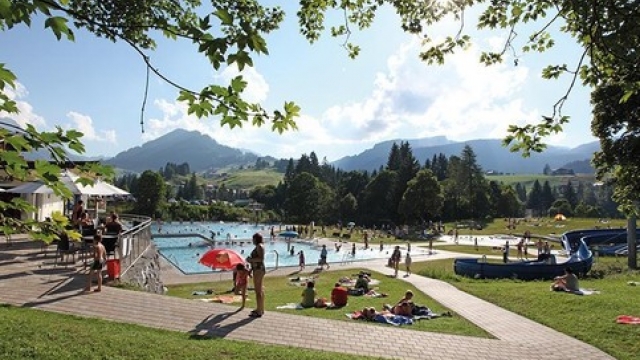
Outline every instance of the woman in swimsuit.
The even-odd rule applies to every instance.
[[[246,259],[252,266],[254,288],[256,296],[257,308],[250,313],[250,316],[255,317],[261,317],[264,312],[264,296],[263,281],[266,271],[264,260],[264,256],[265,252],[263,243],[264,241],[262,235],[256,232],[253,236],[253,242],[255,246],[254,250],[251,252],[250,257]]]

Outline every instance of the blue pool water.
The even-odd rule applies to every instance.
[[[231,249],[248,257],[253,247],[251,236],[257,231],[265,237],[265,264],[267,268],[275,268],[277,259],[278,267],[299,266],[299,251],[304,251],[306,266],[315,267],[319,261],[321,248],[316,242],[304,241],[293,239],[290,244],[290,248],[287,252],[287,242],[283,239],[278,239],[274,242],[269,241],[269,227],[234,223],[193,223],[174,224],[163,224],[160,236],[185,234],[185,237],[162,237],[154,236],[153,240],[162,255],[182,272],[188,274],[214,272],[213,270],[198,263],[199,258],[207,251],[212,248],[222,248]],[[335,263],[385,258],[390,256],[392,248],[389,244],[381,252],[378,245],[365,251],[362,244],[356,244],[356,253],[354,258],[351,254],[351,243],[344,243],[337,252],[334,245],[328,245],[328,263]],[[188,234],[198,234],[211,238],[211,230],[222,235],[216,235],[215,245],[211,240],[207,240],[197,236],[192,236]],[[154,225],[151,230],[154,235],[158,234],[158,225]],[[423,252],[416,248],[411,253],[417,255]],[[226,240],[229,233],[230,240]],[[291,255],[291,248],[293,248],[293,255]]]

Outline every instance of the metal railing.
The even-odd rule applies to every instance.
[[[275,266],[274,270],[277,270],[279,266],[279,253],[275,250],[271,250],[273,251],[269,251],[275,253],[275,258],[276,256],[275,262]]]
[[[142,255],[152,243],[151,238],[151,225],[152,219],[144,216],[127,214],[122,214],[120,218],[122,222],[130,223],[131,227],[119,235],[118,242],[118,254],[120,261],[120,277],[125,274]]]

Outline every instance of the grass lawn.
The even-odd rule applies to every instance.
[[[569,218],[565,221],[556,222],[551,218],[541,218],[537,220],[523,221],[516,225],[516,229],[507,229],[507,223],[502,217],[483,224],[483,230],[472,230],[468,228],[458,228],[459,235],[484,235],[507,234],[521,235],[528,230],[534,236],[538,235],[543,236],[559,236],[563,233],[571,230],[584,229],[593,229],[597,227],[604,228],[610,226],[614,228],[626,227],[626,219],[612,219],[605,223],[599,222],[599,219],[591,218]],[[447,232],[455,227],[455,223],[445,223]]]
[[[368,358],[337,353],[315,351],[289,347],[265,345],[256,343],[235,341],[218,338],[196,338],[184,333],[153,329],[136,325],[124,324],[96,319],[90,319],[35,310],[0,305],[0,358],[15,360],[77,360],[132,359],[141,360],[172,359],[207,360],[257,359],[262,360],[298,359],[319,360],[351,360]]]
[[[302,310],[277,310],[276,307],[289,303],[300,303],[303,287],[290,285],[288,277],[265,277],[266,302],[265,306],[267,311],[280,311],[293,314],[346,321],[352,321],[344,315],[371,305],[381,311],[383,303],[394,304],[404,295],[405,290],[411,289],[415,295],[414,299],[415,303],[427,306],[435,312],[440,313],[449,310],[444,307],[409,284],[403,281],[385,276],[374,272],[372,277],[381,281],[378,291],[389,295],[384,298],[373,298],[362,296],[358,297],[350,296],[348,305],[344,308],[332,310],[311,308]],[[451,317],[444,317],[428,321],[420,321],[408,328],[415,330],[482,337],[492,337],[488,333],[465,319],[455,315]],[[231,287],[231,283],[228,281],[207,283],[168,286],[168,295],[186,298],[199,298],[191,294],[195,290],[210,289],[219,294],[228,291]],[[350,269],[352,270],[334,271],[320,273],[316,281],[316,289],[319,297],[330,299],[330,292],[337,280],[342,277],[358,273],[361,269]],[[249,292],[249,299],[247,307],[255,306],[255,297],[253,292]],[[295,278],[299,275],[291,275]]]
[[[579,296],[549,291],[550,281],[537,281],[527,282],[512,280],[477,280],[459,277],[453,273],[453,260],[447,260],[413,263],[414,271],[424,276],[438,278],[451,283],[460,289],[504,308],[512,311],[597,347],[619,359],[637,359],[640,352],[640,326],[615,324],[615,320],[618,315],[627,315],[640,316],[640,287],[627,285],[627,281],[640,281],[640,272],[626,271],[626,258],[608,258],[600,257],[591,272],[600,278],[581,279],[580,286],[586,288],[593,288],[601,291],[599,295]]]

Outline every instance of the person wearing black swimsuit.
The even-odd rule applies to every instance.
[[[266,273],[266,270],[264,262],[264,256],[265,252],[263,243],[264,241],[262,235],[256,232],[253,236],[253,243],[255,247],[247,260],[251,264],[253,275],[254,290],[256,295],[256,299],[257,305],[256,309],[251,312],[249,316],[256,317],[261,317],[264,313],[264,298],[265,296],[263,286],[263,280]]]

